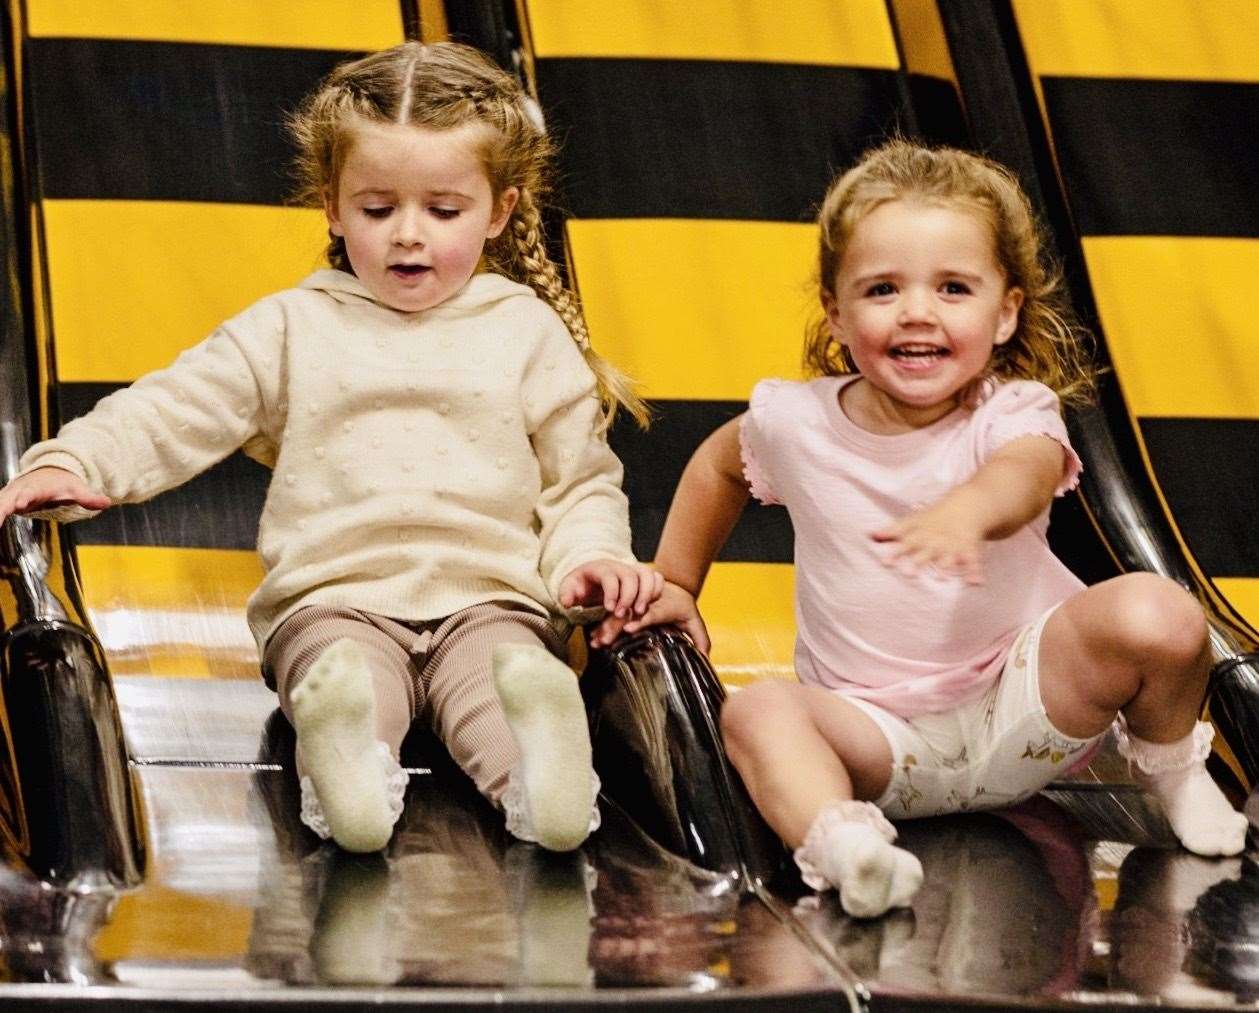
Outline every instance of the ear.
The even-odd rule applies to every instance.
[[[331,234],[340,237],[344,237],[344,231],[339,219],[334,192],[331,188],[325,187],[322,192],[324,210]]]
[[[1015,286],[1006,291],[1000,311],[994,344],[1002,345],[1009,341],[1017,329],[1020,309],[1024,301],[1024,292]]]
[[[489,224],[486,237],[488,239],[496,238],[504,229],[519,200],[519,189],[513,186],[505,189],[499,197],[496,212]]]
[[[839,343],[843,344],[842,330],[840,325],[838,304],[832,292],[822,291],[821,300],[826,320],[832,337]]]

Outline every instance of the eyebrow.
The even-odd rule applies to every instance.
[[[391,197],[395,195],[396,191],[386,188],[368,187],[352,193],[351,198],[360,198],[366,196],[374,196]],[[426,193],[426,197],[430,199],[437,198],[456,198],[466,200],[471,200],[470,195],[454,190],[441,190]]]

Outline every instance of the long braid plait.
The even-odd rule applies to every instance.
[[[516,261],[523,270],[523,278],[559,315],[581,350],[598,383],[604,408],[604,427],[610,426],[618,405],[623,405],[640,425],[645,427],[649,420],[649,411],[626,377],[595,353],[591,345],[587,326],[574,293],[564,284],[545,247],[540,213],[529,189],[523,186],[509,226]]]

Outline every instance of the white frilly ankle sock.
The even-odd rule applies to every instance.
[[[1235,855],[1244,850],[1248,821],[1244,815],[1234,810],[1206,769],[1205,760],[1211,751],[1214,729],[1209,722],[1198,722],[1189,735],[1172,743],[1155,743],[1134,736],[1122,719],[1117,726],[1117,750],[1130,762],[1135,780],[1158,798],[1176,836],[1188,850],[1202,856]]]
[[[302,821],[323,838],[330,837],[348,852],[378,851],[387,844],[402,809],[407,777],[387,745],[376,738],[375,700],[370,669],[359,645],[349,639],[338,640],[322,652],[291,696],[294,727],[306,774],[302,779]]]
[[[838,890],[843,908],[852,917],[869,918],[881,915],[891,908],[908,906],[922,883],[923,870],[917,857],[891,843],[896,837],[896,830],[877,807],[868,802],[840,801],[827,807],[818,814],[794,856],[806,884],[819,891],[831,887]]]
[[[520,749],[521,761],[510,773],[508,787],[502,799],[508,831],[521,840],[536,842],[552,852],[576,849],[600,823],[596,800],[600,784],[592,768],[592,752],[585,709],[573,671],[539,645],[499,644],[493,649],[494,682],[508,723]]]

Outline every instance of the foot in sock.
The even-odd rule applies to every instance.
[[[842,802],[821,811],[794,856],[807,884],[817,889],[833,886],[839,893],[842,907],[851,917],[876,918],[892,908],[908,906],[921,885],[923,876],[921,864],[914,855],[891,844],[896,832],[878,810],[868,803]]]
[[[386,746],[377,740],[373,677],[360,647],[353,640],[340,639],[325,650],[291,694],[294,728],[304,769],[303,796],[311,789],[316,799],[303,799],[303,820],[323,835],[324,829],[345,851],[370,853],[386,846],[401,810],[401,794],[395,781],[406,779]],[[310,813],[322,809],[322,820]]]
[[[1199,722],[1189,736],[1171,743],[1156,743],[1138,738],[1125,729],[1119,735],[1119,751],[1135,766],[1134,779],[1158,798],[1175,834],[1187,850],[1203,856],[1237,855],[1244,850],[1248,821],[1244,815],[1234,810],[1206,769],[1205,758],[1210,752],[1214,729],[1208,722]]]
[[[598,783],[591,766],[591,747],[584,705],[572,670],[539,645],[499,644],[493,654],[494,683],[507,720],[520,749],[521,761],[512,772],[503,801],[508,829],[518,838],[535,842],[551,851],[569,851],[579,846],[599,823],[595,801]]]

